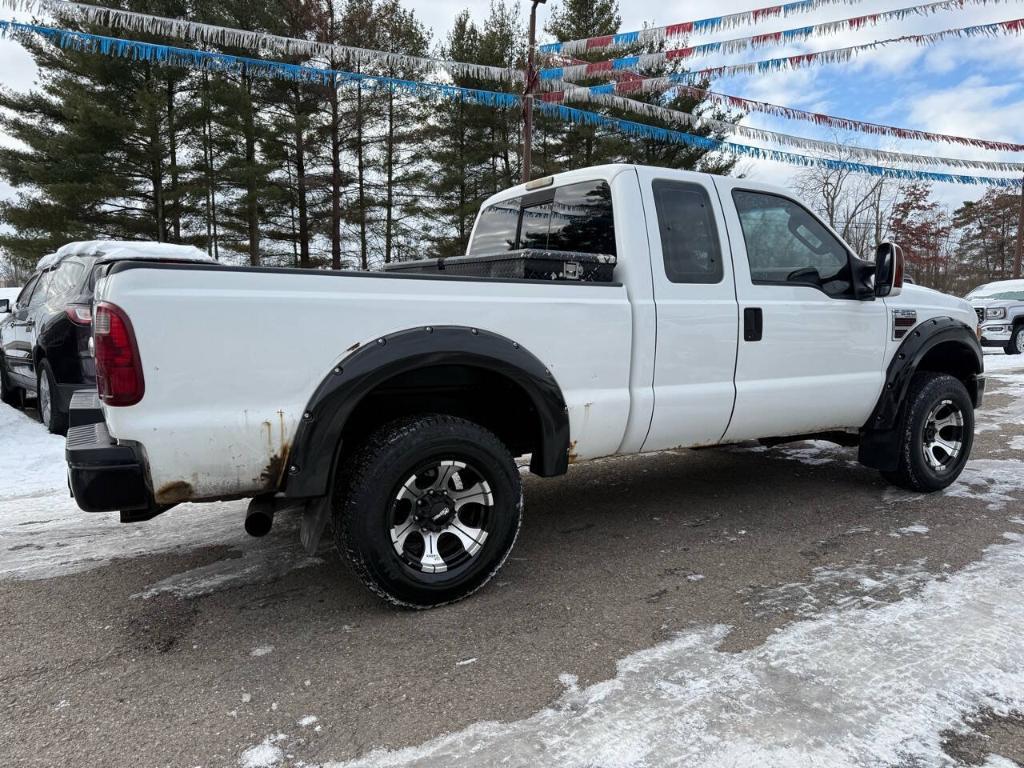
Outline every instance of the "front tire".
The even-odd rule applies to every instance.
[[[975,421],[973,404],[964,384],[953,376],[931,372],[918,372],[912,380],[906,400],[901,411],[898,433],[900,444],[899,465],[895,471],[881,473],[890,483],[916,492],[933,492],[946,488],[958,478],[968,459],[973,442]]]
[[[49,432],[55,434],[64,434],[67,429],[67,414],[61,410],[59,402],[59,392],[52,369],[48,361],[44,359],[40,364],[37,376],[37,402],[40,419]]]
[[[1024,353],[1024,323],[1021,323],[1014,327],[1013,333],[1004,350],[1007,355],[1015,355]]]
[[[505,445],[493,433],[467,420],[446,415],[432,414],[406,418],[381,427],[347,458],[340,470],[332,506],[336,545],[363,583],[379,596],[399,607],[429,608],[460,600],[485,585],[504,563],[517,537],[522,517],[522,491],[519,470]]]

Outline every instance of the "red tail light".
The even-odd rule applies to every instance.
[[[112,406],[129,406],[138,403],[143,397],[145,389],[141,360],[130,320],[121,308],[106,302],[101,302],[96,307],[93,323],[94,348],[97,386],[100,399],[106,404]]]
[[[86,326],[90,324],[92,320],[92,314],[90,305],[80,304],[73,304],[66,307],[66,314],[71,321],[78,325]]]

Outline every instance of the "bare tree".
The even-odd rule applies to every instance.
[[[866,258],[872,255],[877,244],[889,234],[889,223],[894,205],[900,196],[903,185],[900,181],[880,176],[871,176],[853,171],[848,168],[822,165],[809,168],[799,174],[794,183],[799,195],[828,222],[859,255]],[[845,151],[822,157],[836,161],[857,160],[852,153]],[[851,145],[848,137],[835,137],[836,144]]]

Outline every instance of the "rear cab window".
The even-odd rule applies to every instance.
[[[482,210],[468,251],[468,255],[488,255],[524,249],[551,250],[598,254],[616,255],[614,221],[610,186],[601,180],[584,182],[543,190],[496,203]]]

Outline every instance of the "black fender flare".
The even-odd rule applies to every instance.
[[[323,496],[329,492],[345,424],[360,402],[380,384],[399,374],[438,364],[472,365],[504,375],[522,388],[531,400],[540,420],[542,444],[532,457],[531,471],[542,476],[560,475],[567,472],[570,434],[568,412],[562,393],[552,373],[539,359],[515,341],[489,331],[461,326],[427,326],[391,333],[361,346],[338,363],[321,382],[307,404],[288,455],[284,495],[295,498]]]
[[[939,344],[955,343],[968,352],[973,370],[973,382],[968,382],[968,388],[975,406],[980,407],[984,391],[984,369],[983,352],[974,330],[959,320],[948,316],[928,319],[913,328],[904,339],[888,367],[884,387],[874,410],[861,431],[859,461],[867,466],[884,470],[895,470],[898,463],[898,430],[902,405],[907,397],[911,381],[924,357]]]

